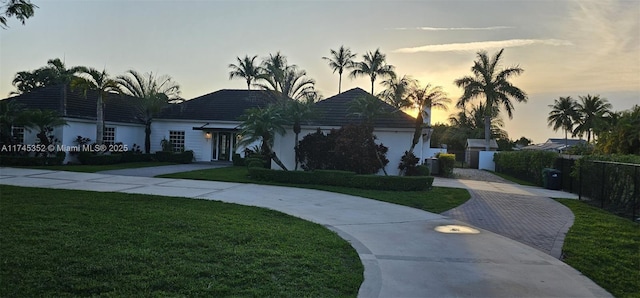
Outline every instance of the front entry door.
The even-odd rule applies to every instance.
[[[222,133],[218,133],[218,146],[217,150],[218,154],[218,160],[224,161],[228,161],[230,160],[231,148],[231,133],[227,133],[221,132]]]

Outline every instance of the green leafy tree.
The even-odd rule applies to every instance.
[[[408,94],[415,86],[419,82],[407,76],[400,78],[393,76],[389,78],[381,82],[381,83],[386,89],[378,94],[377,96],[382,99],[389,104],[399,109],[404,109],[412,107],[413,105],[412,101],[408,98]]]
[[[246,54],[244,58],[237,57],[238,64],[229,64],[229,68],[231,69],[229,73],[229,79],[242,78],[246,80],[248,90],[250,90],[252,82],[257,79],[262,72],[262,68],[256,64],[257,55],[250,57]]]
[[[596,152],[604,154],[631,154],[640,155],[640,105],[635,105],[632,109],[616,113],[617,119],[608,131],[602,133],[596,145]]]
[[[137,98],[136,107],[137,105],[137,118],[145,124],[145,153],[150,153],[150,143],[151,127],[154,117],[165,107],[172,102],[180,99],[180,88],[178,84],[171,79],[168,75],[158,76],[151,72],[143,75],[134,70],[128,70],[125,75],[118,76],[116,80],[121,92],[130,96]]]
[[[339,83],[338,94],[342,93],[341,92],[341,81],[342,75],[344,70],[352,67],[354,63],[353,58],[355,58],[356,54],[351,52],[350,48],[345,48],[344,46],[340,46],[339,50],[330,50],[331,56],[321,58],[328,62],[329,66],[333,71],[333,73],[338,72],[339,76]]]
[[[348,115],[357,117],[363,121],[363,125],[370,127],[373,133],[375,119],[376,120],[380,116],[387,114],[389,111],[385,109],[385,104],[381,100],[374,96],[370,95],[360,97],[356,98],[350,103],[349,110],[351,113]],[[374,151],[374,152],[385,175],[388,175],[385,166],[384,159],[380,156],[378,151]],[[371,134],[371,142],[375,142],[373,134]]]
[[[74,80],[78,79],[78,74],[87,69],[81,66],[76,66],[69,68],[58,58],[48,60],[46,66],[32,71],[22,71],[17,73],[11,83],[16,87],[17,91],[12,92],[12,94],[20,94],[30,92],[37,88],[39,88],[61,84],[68,85]],[[66,88],[62,91],[66,93]]]
[[[28,120],[26,111],[23,106],[14,101],[6,100],[2,100],[0,103],[0,143],[5,144],[11,145],[15,144],[12,130],[14,126],[24,126],[28,124]]]
[[[525,92],[511,83],[509,79],[524,72],[524,70],[518,66],[500,69],[500,60],[504,49],[502,49],[489,59],[487,52],[483,51],[477,53],[477,59],[471,69],[473,76],[467,76],[453,81],[457,86],[464,89],[464,92],[456,105],[463,108],[470,101],[477,98],[483,98],[487,113],[484,116],[484,127],[485,148],[488,152],[490,148],[491,123],[493,107],[503,107],[511,119],[513,116],[513,105],[512,100],[519,102],[527,102],[527,96]]]
[[[355,78],[362,76],[369,76],[371,83],[371,95],[375,94],[374,91],[374,86],[375,82],[378,77],[384,78],[389,77],[395,77],[394,66],[386,64],[386,55],[382,54],[378,48],[375,52],[368,52],[363,55],[363,61],[354,63],[353,68],[350,74],[350,77]]]
[[[561,128],[565,131],[565,146],[568,146],[568,132],[573,130],[574,122],[578,115],[577,108],[577,104],[574,99],[569,96],[567,97],[561,97],[558,99],[554,100],[554,104],[549,106],[552,110],[547,118],[548,126],[552,127],[554,131],[556,131]]]
[[[104,116],[104,108],[105,104],[104,101],[110,94],[119,92],[118,84],[115,80],[110,78],[105,70],[101,71],[101,72],[93,68],[86,68],[81,71],[80,79],[75,80],[71,83],[72,89],[78,89],[83,91],[85,98],[88,90],[92,90],[97,92],[96,115],[96,144],[103,144],[104,130],[105,123]]]
[[[7,3],[2,6],[3,13],[0,14],[0,25],[3,29],[7,29],[9,27],[7,24],[8,18],[14,17],[20,21],[24,26],[26,20],[34,15],[34,9],[39,7],[27,0],[8,0],[10,1],[3,0],[2,3]]]
[[[417,109],[419,111],[415,121],[415,129],[411,147],[409,152],[412,152],[419,141],[423,130],[426,126],[423,119],[432,116],[427,114],[434,108],[444,110],[448,110],[448,104],[452,102],[440,86],[432,86],[430,83],[423,87],[418,84],[414,84],[410,89],[407,98],[413,108]]]
[[[591,144],[591,138],[605,122],[605,118],[610,112],[612,106],[607,100],[596,95],[597,96],[586,95],[588,96],[579,96],[580,102],[578,102],[576,107],[577,111],[577,125],[572,133],[575,135],[580,135],[587,134],[587,142]]]
[[[284,170],[287,171],[286,167],[278,157],[271,147],[276,133],[283,134],[286,132],[283,126],[286,124],[286,117],[281,114],[281,110],[274,106],[270,106],[266,108],[255,108],[247,109],[241,118],[242,122],[239,127],[241,130],[242,139],[239,144],[245,146],[257,141],[261,141],[261,151],[265,154]]]

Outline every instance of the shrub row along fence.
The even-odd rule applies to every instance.
[[[599,155],[581,156],[562,156],[554,152],[534,151],[522,151],[518,152],[501,152],[495,155],[496,171],[542,186],[543,182],[542,172],[544,168],[553,168],[561,171],[562,189],[579,195],[580,200],[587,200],[592,204],[616,214],[634,219],[640,216],[640,156],[629,155],[621,156],[611,155],[603,156]]]

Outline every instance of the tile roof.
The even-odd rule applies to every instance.
[[[485,148],[486,144],[486,143],[485,139],[467,139],[466,147],[469,148]],[[498,147],[497,143],[495,139],[491,139],[490,142],[490,148],[492,148],[497,149]]]
[[[96,120],[96,111],[97,91],[88,91],[85,98],[83,93],[78,90],[72,91],[69,86],[59,85],[42,88],[16,96],[3,99],[17,102],[25,108],[30,109],[55,110],[62,116],[72,118],[92,120]],[[104,99],[105,105],[105,121],[132,123],[142,123],[136,118],[137,112],[134,104],[136,99],[129,96],[117,94],[110,94]],[[66,103],[63,95],[66,89]]]
[[[316,119],[311,120],[307,125],[330,126],[343,126],[349,124],[362,122],[359,118],[353,115],[349,108],[352,102],[356,99],[365,96],[372,96],[367,92],[360,88],[354,88],[329,98],[320,101],[315,104],[317,115]],[[381,128],[414,128],[415,118],[399,110],[388,104],[383,102],[382,108],[386,113],[374,119],[374,127]]]
[[[171,106],[163,111],[157,118],[164,119],[206,120],[231,121],[238,121],[238,118],[243,114],[246,109],[257,107],[264,107],[276,100],[271,91],[259,90],[234,90],[224,89],[198,97]]]

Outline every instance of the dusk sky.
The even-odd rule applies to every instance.
[[[253,1],[66,1],[32,0],[39,7],[23,27],[14,18],[9,21],[10,28],[0,31],[0,97],[4,98],[15,88],[10,84],[16,72],[43,67],[48,59],[62,58],[68,67],[79,65],[105,69],[113,76],[123,74],[127,69],[169,75],[180,84],[183,98],[189,99],[221,89],[246,89],[244,80],[228,80],[228,63],[236,63],[236,56],[257,55],[261,58],[279,51],[317,82],[316,87],[324,98],[337,94],[338,78],[321,58],[329,55],[329,50],[344,45],[358,54],[357,61],[366,52],[380,48],[400,76],[409,75],[425,84],[441,85],[455,103],[462,92],[452,81],[469,74],[477,51],[485,50],[492,54],[504,47],[503,66],[519,65],[526,71],[512,82],[529,94],[529,102],[516,104],[513,121],[504,116],[506,130],[513,140],[525,135],[538,143],[552,137],[564,138],[563,131],[554,132],[547,127],[548,105],[561,96],[599,95],[609,100],[616,111],[628,109],[640,102],[640,0],[555,1]],[[358,87],[370,91],[368,78],[351,79],[344,77],[343,90]],[[449,112],[435,111],[433,122],[443,122],[456,110],[452,107]],[[376,92],[383,90],[378,84]]]

